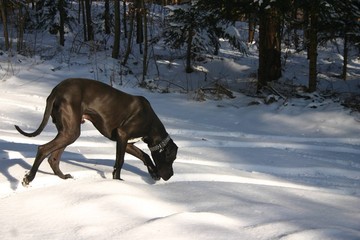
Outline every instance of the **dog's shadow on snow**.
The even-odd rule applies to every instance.
[[[107,173],[95,167],[90,167],[86,165],[90,164],[99,165],[111,167],[111,171],[114,164],[115,164],[115,160],[113,159],[92,159],[90,160],[84,157],[83,155],[65,151],[63,154],[60,164],[62,162],[85,169],[96,171],[98,175],[102,178],[107,178],[105,174]],[[150,177],[149,173],[139,168],[126,163],[126,157],[125,160],[124,164],[122,168],[122,173],[124,170],[127,171],[131,172],[134,174],[140,175],[144,182],[148,184],[153,184],[156,182]],[[145,165],[144,164],[144,169],[146,169]]]
[[[21,182],[24,175],[29,171],[32,166],[33,160],[32,160],[31,164],[24,160],[26,158],[30,158],[34,159],[35,157],[38,145],[32,144],[16,143],[0,140],[0,172],[8,181],[12,190],[16,190],[18,186]],[[81,154],[70,152],[64,151],[61,162],[80,167],[80,168],[95,171],[102,178],[106,178],[106,172],[100,170],[95,167],[87,166],[90,164],[100,165],[112,167],[115,164],[115,160],[105,159],[90,160],[86,158]],[[148,184],[154,184],[155,182],[150,176],[147,172],[137,167],[130,165],[125,162],[122,169],[131,172],[135,174],[140,175],[144,182]],[[17,167],[23,168],[23,172],[21,176],[16,175],[22,171],[12,171],[15,173],[11,173],[10,169]],[[51,170],[51,172],[43,171],[39,169],[38,173],[53,175],[56,177]],[[48,164],[46,158],[42,164]],[[145,165],[143,169],[146,169]]]

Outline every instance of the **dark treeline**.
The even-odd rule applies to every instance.
[[[60,46],[66,45],[66,35],[70,33],[77,36],[82,36],[82,42],[90,42],[99,41],[98,36],[108,35],[111,42],[112,52],[112,57],[120,60],[121,64],[126,65],[130,54],[134,51],[133,42],[137,44],[137,49],[143,56],[143,71],[146,76],[149,51],[149,47],[162,39],[168,48],[183,48],[186,52],[186,64],[185,69],[187,73],[193,72],[192,61],[204,53],[217,55],[220,47],[220,38],[226,38],[232,46],[245,55],[247,54],[247,42],[241,39],[235,26],[238,21],[245,22],[248,26],[248,43],[257,42],[259,51],[258,78],[258,87],[259,91],[271,81],[278,80],[282,76],[281,55],[281,47],[287,45],[299,51],[307,51],[309,62],[309,78],[308,89],[311,93],[317,89],[317,51],[319,44],[342,38],[344,59],[342,71],[339,76],[346,80],[348,51],[350,47],[360,48],[360,0],[200,0],[126,0],[105,0],[101,1],[81,0],[76,1],[62,0],[0,0],[1,30],[3,35],[0,46],[5,51],[11,50],[24,54],[26,47],[24,39],[24,33],[40,30],[45,31],[58,36]],[[94,6],[101,6],[101,12],[94,10]]]

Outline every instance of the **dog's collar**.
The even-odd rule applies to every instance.
[[[170,138],[171,140],[170,135],[166,135],[168,136],[158,144],[154,146],[150,147],[149,148],[150,151],[153,152],[161,150],[163,150],[166,146],[170,140]]]

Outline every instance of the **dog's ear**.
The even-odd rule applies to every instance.
[[[149,137],[144,137],[143,136],[142,141],[147,144],[149,143],[148,138]]]
[[[171,139],[168,144],[165,150],[166,157],[166,161],[174,161],[176,158],[178,148],[176,144],[174,143],[172,139]]]

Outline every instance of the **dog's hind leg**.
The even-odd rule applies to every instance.
[[[61,122],[56,122],[56,126],[59,131],[56,137],[51,141],[43,145],[39,146],[35,160],[33,165],[30,171],[24,176],[22,184],[25,186],[29,184],[34,178],[40,165],[45,158],[51,154],[50,158],[52,157],[56,157],[56,161],[60,161],[60,156],[66,146],[67,146],[74,142],[80,135],[80,121],[81,120],[77,121],[73,118],[63,118]],[[58,170],[61,172],[58,166],[55,166],[59,164],[55,162],[53,166],[50,162],[50,164],[54,171],[60,178],[61,176],[54,170]],[[70,176],[65,175],[64,176],[66,179]]]
[[[63,174],[61,170],[60,169],[59,165],[61,156],[65,149],[66,148],[62,148],[60,149],[55,151],[51,153],[50,158],[49,156],[48,161],[54,173],[55,174],[61,178],[64,179],[72,178],[73,177],[69,174]]]
[[[27,185],[34,179],[38,169],[40,165],[46,157],[51,154],[50,159],[55,158],[54,163],[49,163],[57,176],[67,178],[66,175],[62,174],[59,168],[57,161],[60,161],[60,154],[64,151],[65,147],[69,145],[75,141],[80,135],[81,113],[81,105],[77,104],[80,100],[76,98],[73,99],[69,97],[67,98],[63,98],[59,98],[59,100],[54,102],[54,107],[51,113],[51,115],[58,131],[57,136],[51,141],[43,145],[39,146],[35,160],[33,166],[23,179],[23,185]]]
[[[63,149],[67,146],[72,143],[77,139],[80,134],[79,130],[78,133],[73,132],[71,135],[60,133],[53,140],[46,144],[42,145],[38,147],[38,151],[33,165],[29,172],[24,176],[22,184],[26,186],[34,179],[38,169],[44,159],[48,156],[54,152],[56,156],[56,152],[60,150],[58,149]]]

